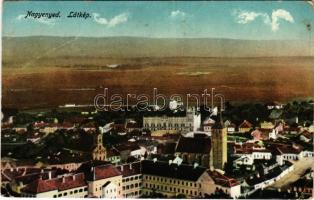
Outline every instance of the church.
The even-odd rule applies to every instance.
[[[223,170],[224,166],[227,161],[227,131],[222,122],[216,122],[212,127],[212,132],[210,137],[204,134],[201,135],[195,134],[194,137],[185,137],[181,136],[175,148],[175,155],[183,159],[183,162],[190,164],[194,164],[196,163],[201,166],[212,169],[219,169]]]
[[[99,133],[96,133],[94,144],[95,147],[94,148],[92,152],[92,156],[93,160],[96,160],[105,161],[107,156],[107,151],[105,147],[103,145],[103,135]]]

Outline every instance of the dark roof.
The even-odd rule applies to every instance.
[[[313,179],[310,179],[303,178],[299,179],[290,185],[293,187],[309,188],[313,188]]]
[[[194,168],[194,166],[190,165],[181,164],[181,165],[174,164],[170,164],[167,162],[156,161],[156,162],[149,160],[145,160],[141,162],[142,166],[142,174],[159,176],[164,177],[177,179],[191,181],[197,181],[201,175],[205,172],[206,172],[206,168],[197,166],[199,167]]]
[[[120,151],[118,152],[127,151],[132,151],[140,149],[139,145],[136,143],[129,142],[127,143],[126,143],[115,146],[116,150]]]
[[[167,109],[163,111],[153,111],[144,113],[144,117],[160,117],[164,116],[169,117],[185,117],[186,115],[186,111],[180,111],[174,112],[168,109]]]
[[[176,145],[176,143],[172,142],[171,143],[169,142],[167,143],[158,145],[158,149],[160,149],[160,153],[165,154],[169,154],[171,155],[175,153]]]
[[[216,120],[215,124],[212,126],[212,129],[223,129],[224,127],[224,125],[222,121]]]
[[[211,145],[211,141],[209,137],[206,138],[202,137],[198,137],[194,138],[186,137],[181,136],[178,143],[176,148],[176,152],[180,152],[195,153],[204,154],[208,154],[210,153]]]
[[[117,167],[117,168],[123,176],[124,177],[132,176],[138,174],[142,173],[141,172],[141,163],[139,162],[133,162],[135,163],[126,164],[118,166]]]

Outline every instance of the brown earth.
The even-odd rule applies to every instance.
[[[314,94],[314,75],[314,57],[281,57],[273,58],[269,57],[259,58],[198,58],[194,57],[168,58],[127,58],[123,59],[113,58],[97,58],[68,57],[59,59],[50,58],[35,61],[38,66],[24,68],[10,67],[10,62],[2,69],[2,106],[7,107],[28,108],[56,106],[69,103],[82,104],[92,104],[95,95],[102,92],[104,87],[109,89],[109,94],[116,93],[126,96],[127,93],[144,94],[153,95],[153,88],[158,88],[158,92],[168,96],[172,94],[183,94],[192,93],[201,94],[206,89],[216,88],[216,91],[224,95],[227,100],[234,101],[289,101],[294,99],[313,98]],[[105,65],[116,63],[120,65],[116,68],[109,68]]]

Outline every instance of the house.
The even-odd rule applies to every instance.
[[[42,132],[46,134],[54,133],[55,132],[59,129],[58,124],[54,123],[49,123],[51,124],[46,124],[46,126],[42,126],[44,127],[40,128],[40,132]]]
[[[139,198],[141,195],[142,182],[141,163],[142,162],[133,162],[135,163],[131,163],[117,166],[117,168],[120,172],[122,175],[122,184],[123,198]]]
[[[217,171],[211,171],[209,170],[207,171],[209,175],[214,181],[217,187],[218,188],[223,190],[221,191],[223,191],[231,197],[234,198],[238,198],[241,194],[241,186],[239,181],[237,180],[226,176]]]
[[[126,122],[125,127],[126,131],[129,133],[133,131],[140,131],[141,129],[141,128],[140,124],[133,120],[130,120]]]
[[[209,117],[207,118],[203,121],[203,131],[207,132],[211,132],[211,127],[215,124],[215,120],[214,120]]]
[[[193,137],[195,138],[181,136],[176,146],[175,151],[175,156],[177,156],[183,159],[183,162],[190,164],[198,163],[201,166],[209,168],[210,166],[210,159],[211,143],[211,139],[208,137]]]
[[[227,120],[225,123],[225,127],[227,128],[227,133],[234,133],[236,130],[236,126],[233,122],[232,124],[231,122],[226,124]]]
[[[18,125],[15,125],[13,128],[13,130],[17,132],[18,133],[23,133],[27,132],[27,128],[28,124],[22,124]]]
[[[311,141],[313,141],[313,133],[308,132],[310,131],[305,130],[301,132],[299,137],[301,141],[309,143]]]
[[[303,148],[296,145],[290,145],[280,144],[282,145],[277,145],[275,155],[276,153],[276,158],[278,163],[281,165],[287,160],[299,160],[302,156],[303,158],[302,154]]]
[[[119,135],[126,135],[127,131],[127,129],[126,129],[124,124],[114,124],[112,130],[118,134]]]
[[[115,148],[114,147],[112,148],[107,151],[107,155],[106,160],[107,161],[111,163],[116,164],[121,162],[121,157],[119,151]]]
[[[83,173],[76,174],[70,174],[64,175],[54,178],[50,177],[50,176],[46,179],[41,178],[41,177],[35,180],[24,187],[21,191],[21,197],[52,198],[62,197],[65,198],[73,197],[76,198],[83,198],[88,196],[88,189],[87,184],[85,181],[85,177]]]
[[[274,128],[274,124],[271,122],[263,121],[265,122],[261,122],[260,124],[260,128],[265,129],[270,129],[270,130]]]
[[[126,143],[115,146],[115,148],[119,153],[121,158],[121,162],[125,162],[131,156],[133,156],[139,159],[140,158],[144,156],[146,151],[145,152],[145,148],[141,148],[138,144],[130,142],[129,142],[127,143]]]
[[[290,191],[296,192],[299,193],[303,193],[307,194],[311,196],[313,195],[313,178],[311,179],[303,178],[301,178],[291,184],[290,185]]]
[[[249,176],[243,181],[241,185],[244,192],[244,196],[253,192],[259,189],[263,189],[267,187],[280,179],[291,172],[294,168],[293,164],[289,162],[285,162],[284,165],[280,166],[276,166],[268,170],[267,173],[264,173],[264,170],[259,170],[255,172],[255,174]]]
[[[268,160],[272,158],[272,154],[271,151],[263,147],[262,147],[256,143],[251,143],[237,144],[237,142],[234,146],[234,151],[233,155],[239,157],[244,157],[242,158],[245,160],[241,161],[242,159],[238,160],[239,163],[240,161],[244,164],[248,164],[255,160],[258,160],[263,159]]]
[[[91,166],[90,171],[86,172],[86,178],[88,185],[88,192],[89,196],[93,197],[102,198],[121,198],[123,197],[122,192],[122,175],[120,171],[112,165],[110,164],[103,164],[105,165]]]
[[[31,135],[27,137],[26,141],[28,142],[37,143],[43,138],[43,133],[35,132],[37,133],[31,134]]]
[[[82,124],[80,128],[84,130],[86,132],[95,132],[96,131],[96,127],[94,123],[92,122],[87,122],[89,123]]]
[[[275,109],[282,109],[284,105],[285,104],[283,104],[279,102],[273,101],[275,102],[271,102],[267,104],[267,108],[270,110]]]
[[[249,121],[245,120],[239,125],[238,130],[240,133],[244,133],[249,132],[252,128],[253,126]]]
[[[209,175],[206,168],[195,165],[176,164],[169,162],[165,162],[154,160],[153,161],[147,160],[143,160],[142,163],[143,185],[142,194],[148,196],[154,193],[159,193],[167,197],[175,197],[180,194],[184,195],[188,198],[199,198],[213,193],[216,189],[216,185],[213,179]]]
[[[251,136],[252,136],[254,141],[258,141],[262,139],[262,132],[258,129],[255,130],[251,132]]]

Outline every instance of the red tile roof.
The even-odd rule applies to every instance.
[[[240,184],[241,183],[237,180],[226,176],[216,171],[212,171],[208,170],[208,174],[212,177],[215,183],[215,184],[220,185],[224,187],[233,187]]]
[[[112,165],[106,165],[102,166],[99,166],[95,167],[94,178],[96,180],[104,179],[117,176],[121,175],[120,171]]]
[[[46,192],[54,190],[58,190],[61,191],[79,187],[82,187],[86,185],[84,173],[81,173],[77,174],[73,174],[75,175],[61,177],[50,179],[42,180],[44,179],[40,178],[32,182],[22,189],[23,192],[35,194]]]

